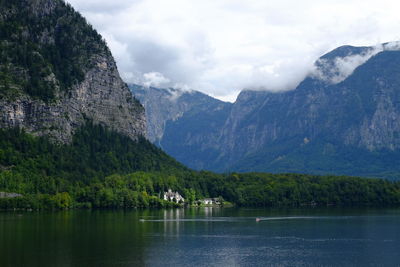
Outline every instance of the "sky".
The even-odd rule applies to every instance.
[[[312,72],[315,60],[325,53],[341,45],[374,46],[380,43],[400,40],[400,2],[393,0],[372,1],[368,0],[245,0],[67,0],[77,10],[84,16],[105,39],[115,57],[120,74],[126,82],[158,87],[171,87],[200,91],[225,101],[234,101],[238,93],[244,89],[254,89],[276,91],[294,89],[299,82]]]

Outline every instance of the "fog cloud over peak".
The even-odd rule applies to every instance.
[[[142,83],[147,87],[153,86],[154,87],[166,87],[163,85],[167,85],[170,81],[168,78],[164,77],[164,75],[158,72],[151,72],[143,74],[144,80],[146,80]]]
[[[331,84],[336,84],[341,82],[344,80],[354,72],[354,70],[366,62],[372,57],[381,52],[387,50],[400,50],[400,42],[396,41],[394,42],[390,42],[383,44],[378,44],[369,48],[364,49],[361,53],[357,53],[348,55],[342,57],[338,56],[331,59],[322,58],[317,60],[312,69],[309,75],[313,77],[321,80]]]
[[[323,54],[341,45],[372,45],[390,40],[400,40],[398,29],[400,18],[397,13],[400,6],[397,1],[391,0],[374,1],[370,0],[336,0],[316,1],[274,0],[270,1],[252,0],[247,1],[231,0],[212,1],[174,0],[165,1],[161,0],[67,0],[88,19],[105,38],[117,62],[121,75],[126,81],[145,85],[194,89],[227,100],[233,100],[239,91],[244,88],[259,89],[276,91],[293,89],[306,76],[315,70],[314,61]],[[337,65],[343,70],[337,78],[341,79],[356,65],[363,61],[364,57],[338,59]]]
[[[383,51],[383,47],[379,45],[372,48],[362,53],[358,54],[349,55],[344,57],[336,57],[332,59],[320,59],[314,64],[314,68],[311,72],[310,76],[317,78],[331,84],[336,84],[344,80],[353,73],[356,68],[363,64],[373,56],[382,51]]]

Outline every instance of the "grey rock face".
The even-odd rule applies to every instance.
[[[220,144],[219,143],[220,131],[233,104],[221,101],[199,92],[195,91],[183,91],[175,89],[163,89],[151,87],[147,88],[135,85],[129,85],[132,91],[145,107],[146,111],[149,139],[178,160],[195,169],[203,169],[210,166],[208,162],[218,162]]]
[[[160,89],[152,87],[147,88],[142,86],[131,84],[130,88],[135,96],[142,104],[145,108],[146,117],[148,122],[147,137],[151,142],[158,144],[163,136],[167,121],[172,120],[172,121],[176,120],[192,107],[188,102],[181,101],[180,96],[185,93],[175,89]]]
[[[164,138],[164,135],[169,124],[177,122],[184,117],[190,115],[215,111],[216,112],[231,105],[230,103],[226,103],[215,99],[197,91],[184,91],[172,88],[164,89],[151,87],[147,88],[142,86],[132,84],[129,86],[134,95],[144,106],[146,111],[147,125],[147,136],[150,141],[159,145]],[[189,138],[188,142],[193,141]]]
[[[19,93],[16,98],[0,97],[0,127],[19,127],[39,136],[45,135],[58,142],[66,143],[70,142],[75,130],[85,123],[87,119],[107,127],[125,135],[135,140],[140,136],[146,136],[146,123],[144,109],[139,102],[135,99],[127,86],[120,77],[114,60],[109,50],[101,39],[97,39],[97,33],[82,19],[79,25],[78,33],[73,38],[86,41],[89,48],[84,44],[76,50],[82,49],[80,60],[85,60],[81,67],[84,77],[79,83],[75,83],[69,88],[61,89],[55,74],[51,73],[43,80],[52,81],[55,97],[50,101],[45,102],[37,98],[33,98],[17,85],[13,85]],[[70,7],[66,7],[63,1],[55,0],[35,0],[27,1],[24,12],[29,12],[30,19],[49,23],[53,21],[56,25],[45,25],[42,31],[36,36],[32,36],[32,29],[25,25],[26,30],[21,34],[25,37],[11,41],[19,45],[19,42],[33,42],[39,50],[49,44],[56,46],[61,46],[60,50],[63,51],[65,42],[61,44],[55,43],[56,35],[63,31],[58,14],[63,14],[68,18],[79,18]],[[11,17],[11,13],[19,12],[15,8],[8,9],[1,6],[10,12],[4,19]],[[90,36],[85,39],[82,32]],[[82,62],[73,62],[72,64],[79,64]],[[6,43],[10,40],[0,40]],[[16,64],[16,69],[22,68]],[[8,63],[11,67],[14,62]],[[22,69],[22,73],[28,72]]]
[[[98,62],[96,66],[85,74],[85,80],[81,83],[73,87],[68,93],[58,92],[57,100],[52,103],[45,103],[40,100],[35,100],[26,95],[19,98],[12,102],[6,101],[0,101],[0,114],[1,118],[0,123],[1,127],[15,127],[17,126],[37,135],[45,135],[50,137],[54,140],[65,143],[70,141],[75,129],[83,125],[86,119],[91,119],[95,123],[101,124],[130,137],[135,140],[140,136],[145,136],[146,130],[146,121],[143,107],[134,99],[126,84],[121,80],[114,61],[111,56],[98,56]]]

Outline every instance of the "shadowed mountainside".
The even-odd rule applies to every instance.
[[[210,102],[202,105],[204,109],[192,108],[197,111],[183,112],[178,118],[164,120],[165,130],[159,143],[165,151],[190,167],[218,171],[248,171],[293,172],[324,174],[339,174],[382,177],[397,179],[400,169],[400,102],[400,51],[385,43],[379,51],[371,47],[359,47],[343,46],[321,57],[315,64],[317,71],[299,84],[294,90],[275,93],[264,91],[242,91],[234,104],[224,103],[225,109],[215,110],[206,107]],[[342,72],[339,64],[350,64],[352,61],[360,61],[354,71]],[[151,107],[144,102],[147,112],[151,113]],[[156,122],[149,119],[149,124]],[[191,102],[197,102],[194,97]],[[152,105],[157,106],[153,101]]]

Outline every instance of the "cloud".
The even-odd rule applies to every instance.
[[[385,50],[392,51],[397,50],[395,51],[400,50],[400,41],[393,41],[395,42],[390,42],[383,44],[383,45],[382,49]]]
[[[163,76],[164,75],[158,72],[148,72],[150,73],[145,73],[143,76],[144,80],[143,84],[147,87],[153,86],[154,87],[162,87],[170,82],[171,81],[167,78]]]
[[[145,73],[158,73],[168,81],[164,86],[192,88],[220,98],[232,100],[242,88],[256,88],[275,91],[293,89],[313,68],[314,61],[323,54],[341,45],[370,45],[400,38],[398,27],[400,20],[398,13],[400,5],[396,0],[383,0],[379,2],[372,0],[327,0],[323,1],[307,0],[300,1],[290,0],[273,0],[269,1],[247,0],[205,0],[201,1],[189,0],[129,0],[66,0],[83,14],[106,39],[115,57],[122,76],[127,82],[146,83]],[[348,71],[339,74],[341,78],[364,59],[358,58],[348,58],[335,64]]]
[[[383,51],[383,46],[379,45],[365,51],[360,54],[356,54],[350,55],[343,57],[336,57],[332,59],[320,59],[314,64],[314,68],[311,72],[310,76],[321,80],[330,84],[336,84],[341,82],[353,73],[356,68],[363,64],[373,56],[382,51]]]
[[[317,60],[313,67],[311,71],[310,76],[321,80],[330,84],[336,84],[342,82],[354,72],[354,70],[369,60],[370,58],[383,51],[390,50],[400,50],[400,42],[394,41],[396,42],[390,42],[383,44],[379,44],[371,47],[357,54],[357,53],[344,56],[343,57],[339,56],[332,58],[322,58]]]
[[[85,13],[100,14],[105,13],[109,14],[118,13],[129,7],[133,5],[137,2],[140,2],[138,1],[133,0],[126,1],[128,0],[114,0],[110,1],[106,0],[93,0],[75,1],[71,0],[73,1],[67,1],[74,5],[79,7],[79,11]]]

